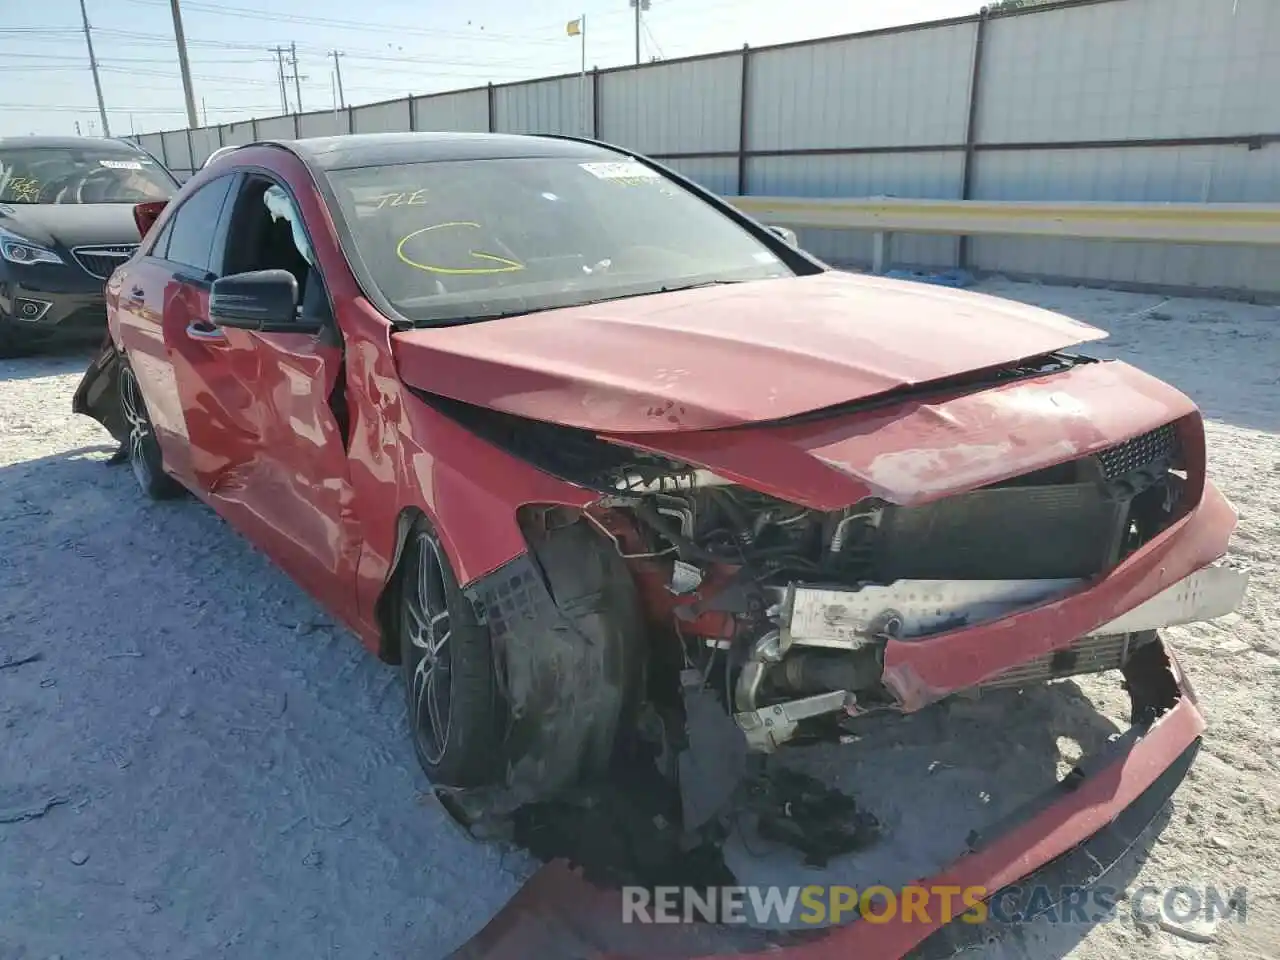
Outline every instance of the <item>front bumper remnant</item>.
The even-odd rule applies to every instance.
[[[1158,638],[1134,655],[1124,671],[1125,687],[1131,696],[1134,727],[1095,754],[1086,755],[1066,777],[1011,815],[970,840],[967,850],[944,869],[917,882],[922,888],[980,888],[993,897],[1009,888],[1043,881],[1055,891],[1097,885],[1142,838],[1190,766],[1204,729],[1204,720],[1184,682],[1180,667]],[[944,958],[1003,931],[957,918],[947,923],[939,911],[898,913],[891,917],[816,930],[766,931],[741,925],[626,923],[622,892],[594,887],[562,861],[547,864],[477,936],[453,955],[460,960],[509,960],[535,955],[632,960],[686,960],[766,954],[779,960],[844,960],[852,956],[874,960]]]
[[[864,655],[884,636],[908,643],[951,628],[977,626],[1051,599],[1084,585],[1082,581],[1060,580],[964,581],[900,580],[890,585],[847,589],[792,585],[781,603],[782,628],[752,655],[760,659],[744,668],[740,698],[746,706],[734,715],[752,751],[772,752],[796,734],[802,721],[827,714],[860,712],[855,690],[838,690],[757,707],[754,701],[754,680],[765,659],[776,664],[793,648],[811,647]],[[1235,611],[1242,601],[1249,581],[1248,570],[1213,563],[1185,577],[1129,611],[1091,629],[1069,645],[1014,664],[975,685],[978,690],[1021,686],[1060,678],[1123,668],[1140,646],[1150,641],[1159,628],[1215,619]]]

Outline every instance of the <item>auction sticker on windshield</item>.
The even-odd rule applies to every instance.
[[[139,170],[143,169],[143,165],[141,161],[131,160],[104,160],[97,161],[102,167],[111,169],[128,170]]]
[[[661,179],[660,175],[655,171],[641,163],[632,161],[621,162],[589,162],[580,164],[581,168],[598,178],[604,180],[634,183],[635,182],[657,180]]]

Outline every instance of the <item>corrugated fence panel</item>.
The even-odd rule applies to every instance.
[[[1046,11],[1034,15],[995,19],[989,24],[979,114],[979,141],[1020,142],[1209,136],[1280,132],[1280,56],[1275,55],[1280,29],[1280,3],[1270,0],[1131,0]]]
[[[1280,202],[1280,146],[1252,151],[1243,146],[1218,145],[1127,149],[1092,149],[1061,151],[985,151],[976,155],[974,198],[996,200],[1097,200],[1147,202]],[[970,245],[975,268],[1027,275],[1076,278],[1124,284],[1280,291],[1280,251],[1267,249],[1024,238],[974,237]]]
[[[1119,0],[1047,8],[987,20],[972,185],[977,199],[1280,202],[1280,145],[1267,137],[1280,134],[1279,0]],[[969,90],[978,25],[976,21],[749,51],[745,185],[737,183],[743,52],[493,87],[495,127],[501,131],[589,134],[661,157],[680,171],[716,192],[830,197],[887,195],[938,198],[960,197],[964,153],[913,149],[962,144],[967,132]],[[1104,282],[1280,292],[1280,250],[975,237],[968,248],[977,269]],[[489,125],[489,89],[475,89],[356,107],[349,114],[320,111],[299,117],[299,135],[416,130],[486,130]],[[249,121],[191,132],[144,134],[137,139],[181,176],[220,145],[248,143],[254,134]],[[956,262],[956,239],[900,235],[892,240],[891,259],[897,263],[943,266]],[[1253,144],[990,150],[983,146],[1205,137],[1259,137]],[[871,237],[851,232],[805,231],[801,239],[814,253],[838,263],[870,260]],[[259,120],[257,135],[293,137],[293,119]],[[592,105],[595,83],[602,102]]]
[[[1191,202],[1280,202],[1280,147],[1251,150],[1244,146],[1215,145],[1116,149],[981,151],[976,156],[973,181],[974,199],[1003,200],[1079,200]]]
[[[415,98],[413,102],[414,118],[414,130],[423,131],[488,132],[488,92],[486,88],[455,93]]]
[[[604,73],[600,77],[601,117],[598,138],[649,154],[737,151],[740,128],[741,54],[647,66],[637,69]]]
[[[737,165],[736,158],[675,158],[660,162],[703,187],[718,194],[732,194],[736,192]]]
[[[244,145],[253,141],[254,137],[253,123],[246,121],[237,123],[221,125],[221,140],[223,145]]]
[[[410,130],[409,99],[400,100],[357,107],[352,111],[352,125],[354,133],[401,132]]]
[[[591,97],[591,76],[587,75],[560,78],[495,88],[495,127],[498,131],[512,133],[552,133],[589,136],[591,131],[592,102]]]
[[[163,134],[159,133],[153,134],[144,134],[140,135],[136,138],[139,145],[161,161],[168,167],[174,166],[165,155],[164,150]]]
[[[163,155],[166,159],[166,165],[175,170],[190,170],[194,168],[191,159],[191,152],[186,129],[179,131],[172,131],[163,133]]]
[[[343,135],[349,133],[348,126],[349,120],[347,110],[336,112],[330,110],[302,114],[298,115],[299,131],[299,136],[303,138]]]
[[[747,147],[753,150],[836,148],[856,146],[893,146],[959,143],[965,138],[969,81],[976,25],[968,24],[753,52],[749,71]]]
[[[818,155],[750,158],[747,181],[754,196],[849,197],[889,196],[937,199],[959,199],[962,187],[963,154],[955,152],[925,152],[904,154]],[[819,257],[838,263],[870,263],[872,251],[871,235],[848,230],[800,230],[801,244]],[[903,234],[893,237],[891,252],[894,263],[948,267],[957,263],[958,239],[953,237]]]
[[[220,147],[217,127],[194,128],[191,132],[192,155],[193,165],[197,168],[202,165],[209,155]]]
[[[256,137],[260,140],[296,139],[297,135],[295,130],[294,119],[292,115],[262,119],[256,121]]]

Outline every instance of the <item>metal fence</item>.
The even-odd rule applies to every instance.
[[[1280,202],[1280,54],[1280,4],[1273,0],[1068,0],[1059,4],[796,43],[430,95],[345,108],[143,135],[137,139],[182,176],[220,146],[261,140],[381,131],[440,130],[561,133],[591,136],[645,152],[722,194],[806,197],[904,197],[930,199],[1163,202]],[[1049,238],[905,235],[895,239],[894,261],[1110,283],[1280,293],[1280,249]],[[870,261],[873,239],[862,231],[808,229],[800,237],[807,248],[833,262]]]

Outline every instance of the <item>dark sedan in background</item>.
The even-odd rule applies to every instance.
[[[133,207],[148,201],[166,201],[179,189],[176,179],[154,157],[127,141],[76,137],[0,138],[0,357],[17,355],[37,345],[76,340],[101,340],[106,330],[103,286],[115,268],[131,256],[140,239]]]

